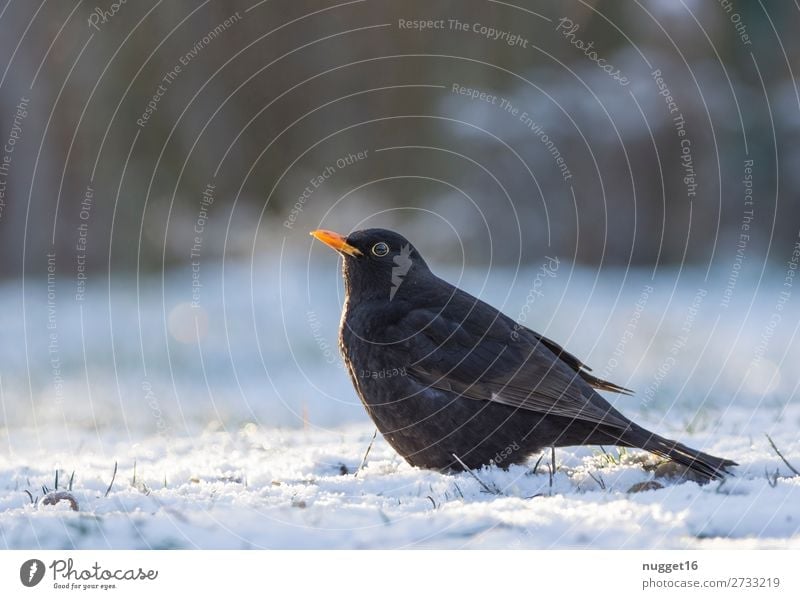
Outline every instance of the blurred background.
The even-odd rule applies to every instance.
[[[341,366],[336,338],[342,290],[335,256],[307,236],[316,227],[347,231],[373,226],[397,229],[413,241],[438,273],[565,345],[601,374],[640,393],[619,406],[630,415],[682,407],[671,425],[685,428],[738,417],[745,426],[757,407],[772,406],[769,419],[780,420],[796,396],[798,303],[793,283],[800,252],[800,179],[799,7],[794,3],[672,1],[614,2],[387,1],[23,2],[7,0],[0,7],[0,320],[0,389],[5,427],[72,432],[106,428],[133,434],[179,434],[205,427],[333,427],[367,420]]]

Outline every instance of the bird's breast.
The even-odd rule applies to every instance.
[[[410,364],[410,357],[404,343],[389,340],[386,333],[389,323],[384,322],[379,318],[370,317],[370,310],[349,310],[345,308],[342,319],[339,338],[340,350],[350,370],[357,388],[362,391],[382,382],[407,377],[407,369]]]

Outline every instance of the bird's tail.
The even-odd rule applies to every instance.
[[[707,479],[719,479],[732,474],[729,468],[738,464],[732,460],[716,457],[691,448],[678,442],[664,438],[640,427],[634,425],[633,434],[626,435],[626,441],[637,447],[644,449],[662,457],[668,458],[679,464],[688,468]]]

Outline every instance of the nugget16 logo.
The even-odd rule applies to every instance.
[[[27,587],[34,587],[42,581],[45,573],[45,564],[41,561],[37,559],[30,559],[23,563],[20,569],[20,579],[23,585]]]

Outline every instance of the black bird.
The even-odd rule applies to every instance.
[[[340,348],[355,388],[372,420],[391,446],[412,465],[442,471],[459,470],[493,464],[506,468],[549,446],[608,445],[641,448],[690,468],[703,480],[723,477],[736,462],[706,454],[652,433],[632,422],[605,400],[595,389],[630,394],[629,390],[590,375],[588,367],[556,343],[520,325],[491,306],[435,276],[414,246],[398,233],[381,229],[366,229],[344,236],[321,229],[310,234],[342,254],[346,291],[339,337]]]

